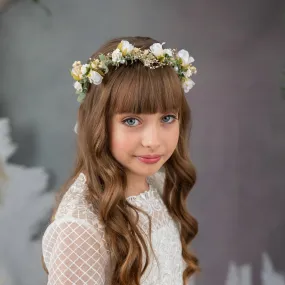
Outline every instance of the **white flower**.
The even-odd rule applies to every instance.
[[[187,51],[183,49],[181,50],[177,53],[177,57],[181,58],[184,66],[187,65],[191,64],[190,63],[194,62],[194,58],[189,55],[188,51]]]
[[[184,71],[184,75],[188,78],[192,75],[192,72],[190,68],[189,67],[185,73]]]
[[[120,45],[120,49],[124,54],[129,53],[134,49],[134,46],[127,41],[126,40],[122,40]]]
[[[161,43],[154,43],[154,44],[150,46],[150,49],[153,54],[157,57],[159,57],[163,56],[164,52],[163,47],[162,49],[162,45],[165,43],[159,44]]]
[[[81,66],[81,61],[74,61],[73,65],[71,66],[74,67]]]
[[[191,79],[187,79],[184,83],[183,81],[183,88],[185,93],[188,93],[190,89],[192,89],[195,84]]]
[[[82,75],[84,75],[88,72],[87,71],[89,68],[90,67],[89,64],[84,64],[83,66],[82,64],[81,71]]]
[[[114,50],[112,54],[112,61],[116,63],[121,61],[122,57],[122,52],[121,54],[120,48],[119,50],[118,48]]]
[[[98,72],[91,70],[88,76],[89,78],[89,82],[94,84],[97,85],[101,84],[103,78]]]
[[[173,55],[172,50],[170,49],[164,49],[164,54],[168,54],[171,58]]]
[[[177,73],[178,71],[178,67],[176,66],[175,65],[174,69]]]
[[[74,84],[74,88],[79,92],[82,92],[83,91],[82,86],[83,85],[79,82],[77,80]]]

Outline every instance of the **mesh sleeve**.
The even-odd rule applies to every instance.
[[[48,272],[48,285],[58,285],[62,284],[67,285],[76,284],[105,285],[105,272],[108,259],[108,255],[103,244],[101,235],[94,226],[84,221],[65,221],[52,225],[43,238],[43,252],[44,260],[47,266]]]

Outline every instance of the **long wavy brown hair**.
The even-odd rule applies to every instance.
[[[184,285],[193,273],[200,271],[198,260],[193,253],[190,253],[187,247],[197,234],[198,230],[198,222],[187,212],[186,199],[196,180],[196,171],[190,159],[188,150],[191,125],[190,110],[178,77],[173,68],[169,67],[150,69],[138,62],[130,65],[122,65],[116,69],[111,67],[100,85],[90,85],[85,100],[80,106],[78,113],[78,124],[77,157],[73,173],[59,194],[58,204],[69,186],[81,172],[85,173],[87,179],[88,191],[86,198],[92,205],[101,222],[105,225],[105,237],[111,256],[114,267],[111,284],[126,285],[134,284],[139,285],[141,276],[149,264],[149,256],[146,243],[137,223],[131,214],[132,210],[147,213],[128,203],[125,197],[125,191],[127,184],[127,178],[124,168],[112,155],[109,147],[110,137],[110,122],[113,115],[125,112],[139,114],[139,113],[152,114],[159,112],[178,111],[180,133],[177,147],[168,161],[164,164],[165,174],[164,190],[162,198],[171,216],[180,226],[180,237],[182,245],[182,255],[187,265],[183,275]],[[123,38],[137,47],[145,49],[158,41],[148,37],[125,37],[110,40],[95,53],[90,58],[97,58],[100,53],[105,54],[114,50]],[[147,260],[143,267],[142,260],[143,253],[143,249]],[[149,233],[151,235],[151,221],[149,217],[150,226]]]

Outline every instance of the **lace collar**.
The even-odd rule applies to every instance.
[[[140,200],[146,201],[150,200],[155,197],[157,190],[157,189],[155,186],[155,180],[154,175],[150,175],[152,176],[147,176],[146,180],[149,185],[149,189],[137,195],[133,195],[126,197],[126,200],[129,202]],[[81,172],[78,177],[76,181],[76,184],[85,185],[86,183],[86,176]],[[81,186],[80,188],[82,188]]]
[[[139,200],[147,201],[155,197],[157,190],[154,186],[153,183],[153,179],[155,179],[151,176],[149,176],[146,178],[148,185],[149,183],[149,189],[137,195],[134,195],[126,197],[126,200],[129,202],[131,202]]]

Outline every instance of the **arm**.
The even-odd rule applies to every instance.
[[[63,221],[52,226],[44,237],[43,242],[43,252],[48,271],[48,285],[69,285],[74,284],[79,285],[84,284],[101,285],[105,285],[105,272],[108,260],[108,255],[102,240],[101,234],[97,231],[95,227],[84,221],[78,219],[74,219],[70,221]]]

